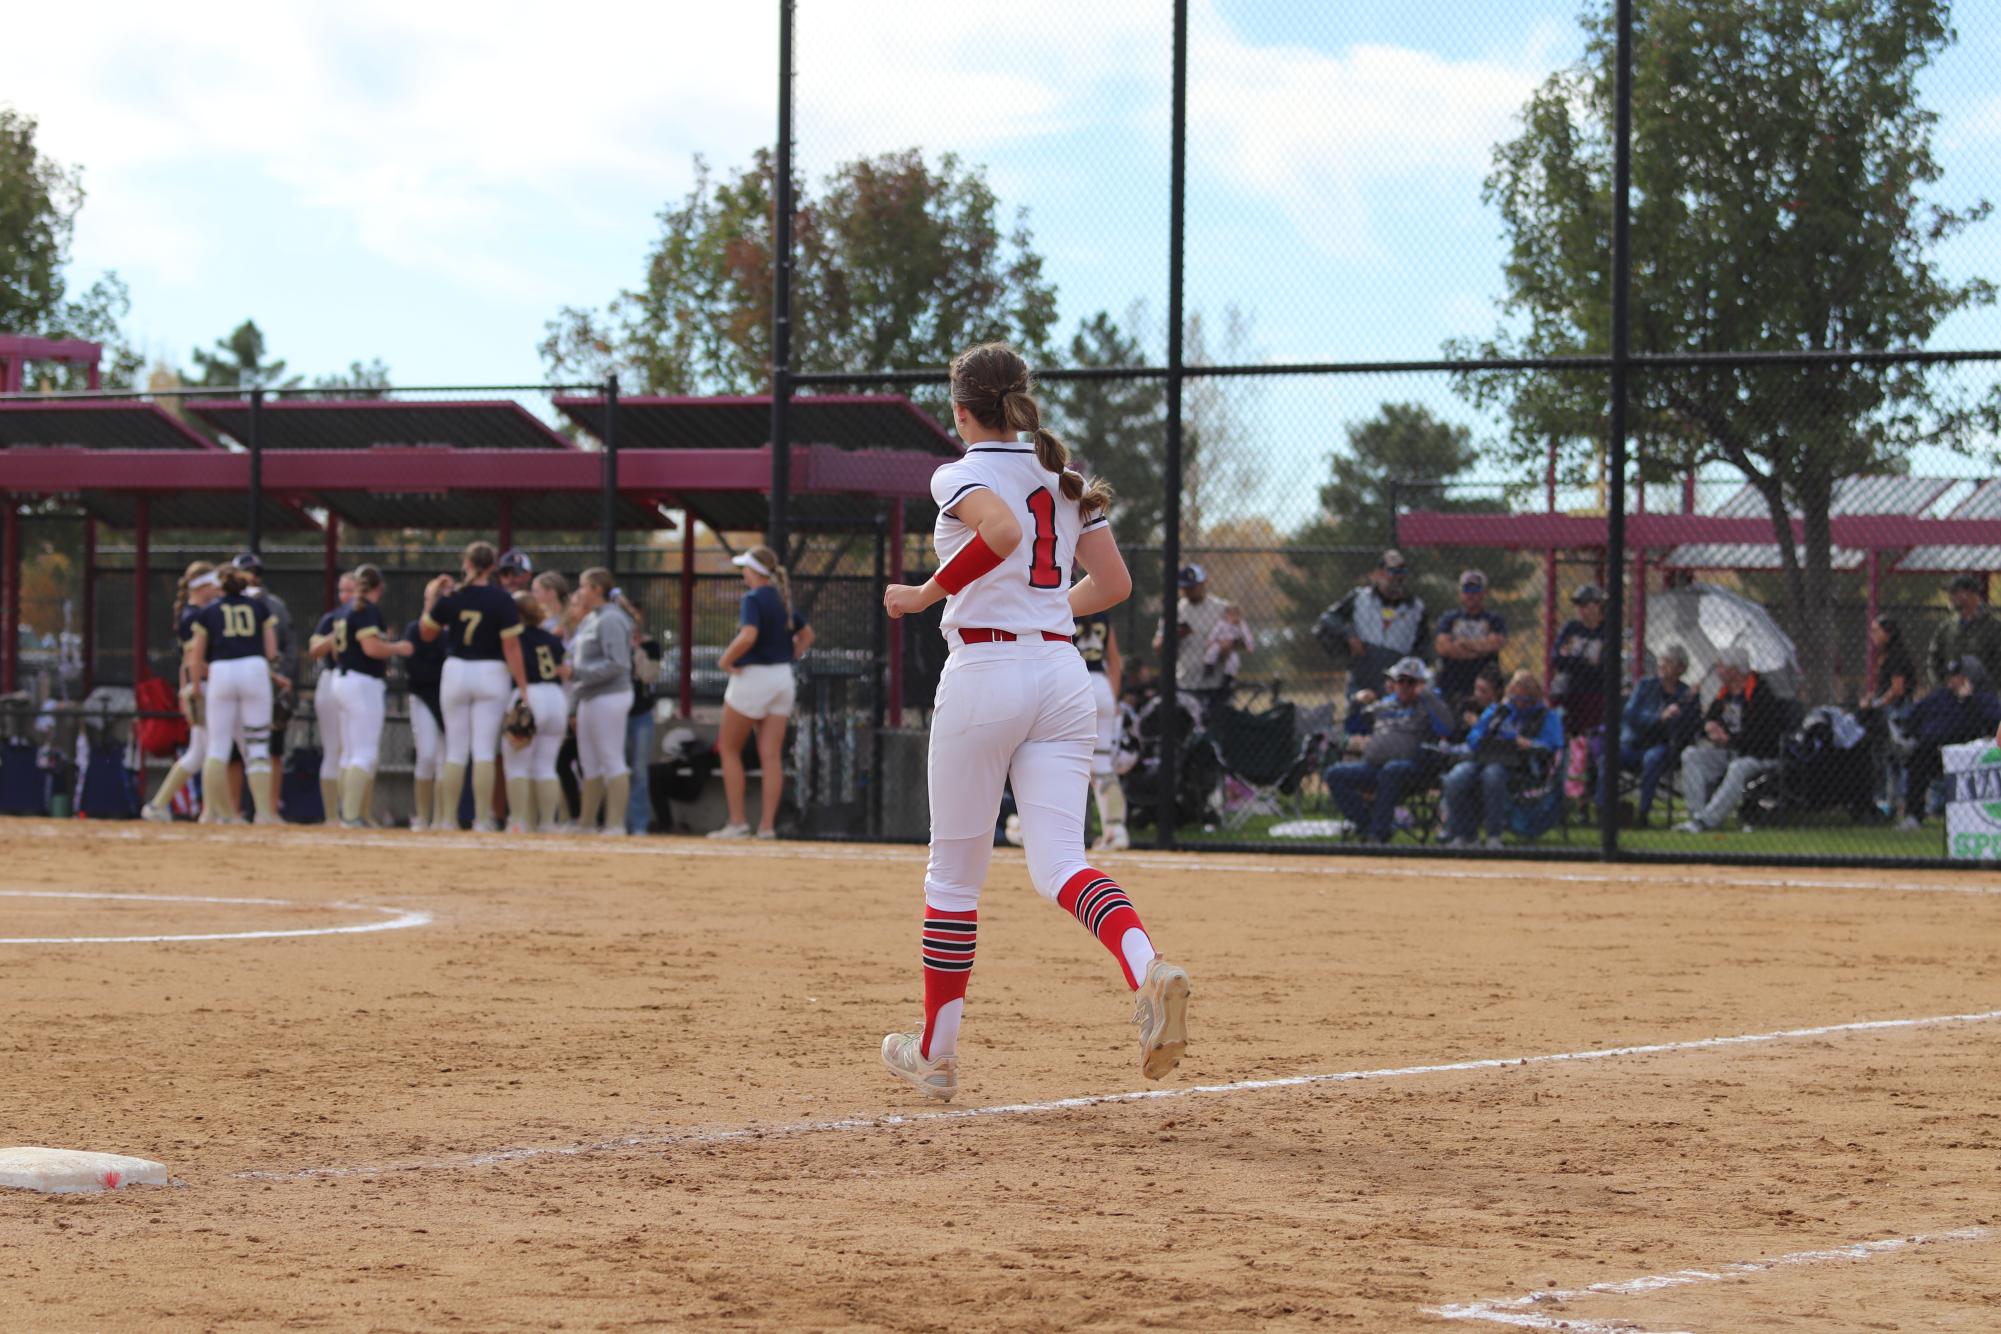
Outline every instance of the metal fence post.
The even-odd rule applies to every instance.
[[[1608,861],[1619,857],[1618,802],[1619,763],[1617,733],[1625,685],[1623,628],[1626,551],[1626,474],[1628,463],[1628,382],[1630,346],[1630,236],[1632,116],[1632,0],[1617,0],[1615,171],[1613,203],[1610,402],[1610,440],[1608,458],[1606,648],[1601,662],[1604,706],[1599,767],[1600,851]]]
[[[602,470],[601,519],[601,539],[604,568],[617,578],[617,514],[618,492],[617,422],[619,413],[619,387],[617,373],[608,375],[605,387],[605,405]]]
[[[789,536],[790,448],[788,410],[792,387],[790,378],[792,234],[792,116],[793,0],[779,0],[780,60],[774,192],[772,395],[771,420],[771,474],[767,542],[782,562],[787,559]]]
[[[1168,309],[1162,576],[1162,637],[1160,684],[1166,706],[1166,728],[1161,755],[1161,791],[1157,816],[1156,846],[1171,850],[1176,842],[1178,767],[1180,736],[1178,698],[1179,632],[1178,609],[1183,470],[1182,399],[1183,395],[1184,255],[1188,15],[1186,0],[1175,0],[1173,23],[1170,212],[1170,258]]]
[[[249,480],[248,485],[249,511],[247,531],[247,549],[254,554],[259,553],[261,546],[262,468],[261,420],[265,390],[261,385],[252,387],[250,394],[247,440]]]

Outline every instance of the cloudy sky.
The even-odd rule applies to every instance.
[[[116,267],[133,288],[132,330],[149,354],[187,364],[189,351],[253,315],[294,368],[312,375],[380,355],[403,384],[537,381],[541,325],[562,304],[599,304],[636,279],[659,209],[687,189],[694,154],[730,168],[774,134],[776,3],[462,3],[458,0],[152,4],[99,0],[87,27],[54,5],[11,14],[0,58],[0,97],[41,120],[44,149],[83,168],[89,196],[75,242],[78,278]],[[1575,0],[1492,0],[1419,6],[1392,0],[1193,0],[1188,297],[1205,312],[1236,305],[1251,319],[1246,353],[1269,359],[1432,357],[1445,337],[1491,330],[1500,256],[1496,220],[1478,198],[1490,152],[1533,85],[1579,51]],[[1070,323],[1096,309],[1164,305],[1169,51],[1168,0],[1013,0],[1005,5],[886,0],[800,0],[796,115],[799,154],[812,175],[854,155],[916,145],[984,163],[1008,205],[1026,207]],[[2001,192],[2001,93],[1981,71],[2001,67],[2001,15],[1961,5],[1962,43],[1930,76],[1951,200]],[[1955,269],[2001,273],[2001,222],[1948,256]],[[1946,341],[2001,343],[2001,316],[1963,318]],[[1354,385],[1357,403],[1398,387]],[[1336,420],[1355,415],[1338,399],[1323,407]]]

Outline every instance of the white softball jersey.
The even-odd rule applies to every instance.
[[[1042,467],[1031,445],[984,442],[970,447],[962,458],[939,467],[932,479],[932,495],[940,511],[934,530],[934,548],[942,567],[970,543],[975,530],[957,517],[956,506],[976,490],[989,490],[1009,506],[1020,524],[1024,539],[994,570],[947,599],[942,625],[950,647],[962,648],[961,628],[1000,630],[1028,638],[1046,633],[1068,638],[1075,632],[1068,596],[1078,540],[1084,532],[1109,522],[1102,511],[1085,521],[1076,502],[1063,496],[1058,476]]]

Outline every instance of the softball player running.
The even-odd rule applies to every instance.
[[[739,631],[720,656],[718,665],[729,674],[717,744],[728,806],[728,823],[708,836],[719,840],[751,837],[745,814],[746,774],[742,759],[744,746],[754,732],[760,761],[762,814],[756,838],[774,840],[783,787],[783,742],[795,701],[794,662],[811,648],[815,632],[792,608],[788,576],[771,548],[759,545],[733,557],[748,587],[741,604]]]
[[[508,796],[509,832],[559,832],[566,812],[555,764],[565,736],[568,711],[562,681],[568,674],[563,643],[544,627],[545,613],[541,602],[528,590],[514,594],[524,627],[521,640],[528,683],[524,697],[534,718],[535,734],[526,746],[506,745],[502,754]]]
[[[476,832],[494,832],[493,797],[502,719],[510,697],[509,683],[525,692],[526,676],[520,641],[521,624],[515,600],[492,582],[496,556],[493,545],[477,540],[466,547],[463,563],[464,583],[448,594],[438,579],[427,590],[426,608],[420,622],[420,637],[426,641],[444,637],[449,655],[442,673],[440,696],[444,720],[445,762],[437,789],[433,828],[456,829],[459,803],[471,764]]]
[[[270,734],[273,684],[290,685],[275,669],[279,641],[273,615],[264,601],[244,593],[249,581],[242,569],[230,568],[221,574],[222,597],[202,608],[194,620],[188,651],[194,679],[202,690],[209,733],[207,756],[203,767],[204,821],[215,823],[241,822],[227,783],[231,747],[239,744],[244,757],[245,780],[252,793],[269,790],[256,785],[268,779],[270,768]]]
[[[1122,784],[1113,763],[1119,720],[1119,695],[1122,673],[1122,661],[1114,629],[1106,613],[1078,617],[1075,641],[1088,671],[1097,722],[1097,741],[1092,758],[1091,783],[1097,804],[1102,833],[1093,850],[1124,850],[1131,846],[1125,825],[1126,807]]]
[[[1028,865],[1037,890],[1072,914],[1112,953],[1135,997],[1141,1070],[1151,1080],[1170,1073],[1185,1051],[1189,976],[1159,955],[1120,885],[1085,860],[1083,818],[1098,730],[1088,671],[1071,641],[1075,618],[1109,609],[1130,594],[1131,582],[1106,518],[1109,490],[1069,469],[1065,445],[1041,424],[1026,365],[1012,347],[992,342],[963,352],[950,368],[953,415],[967,454],[934,474],[933,494],[939,510],[933,541],[943,567],[923,586],[890,585],[883,605],[892,618],[915,614],[945,598],[943,629],[951,652],[938,687],[930,736],[929,784],[932,836],[925,880],[922,938],[924,1025],[918,1033],[890,1033],[881,1044],[887,1070],[929,1097],[948,1101],[957,1091],[957,1040],[976,941],[977,903],[989,863],[1003,786],[1010,781],[1023,821]],[[1073,585],[1069,577],[1073,561],[1087,573]]]
[[[626,720],[632,700],[632,670],[635,623],[621,604],[610,572],[594,567],[582,573],[573,601],[583,614],[570,644],[579,764],[583,775],[579,821],[582,832],[624,836],[624,819],[630,792],[630,770],[625,753]],[[601,830],[595,828],[600,807],[608,814]]]
[[[342,732],[341,825],[345,828],[366,828],[372,823],[373,795],[386,709],[386,679],[389,660],[411,654],[410,642],[390,642],[379,604],[385,587],[382,572],[373,564],[362,564],[353,573],[358,595],[338,623],[337,636],[343,644],[338,661],[337,691]]]
[[[336,684],[338,677],[338,655],[345,646],[342,618],[357,595],[353,573],[342,573],[337,580],[337,603],[321,617],[308,641],[308,656],[319,663],[314,694],[315,721],[323,753],[318,777],[326,823],[333,824],[339,820],[342,740]]]
[[[440,695],[443,669],[447,656],[444,640],[427,641],[422,637],[420,619],[407,623],[403,638],[412,648],[403,664],[409,695],[409,717],[414,747],[412,832],[422,832],[430,827],[435,801],[435,787],[443,745],[443,715]],[[439,585],[441,595],[455,591],[456,581],[449,575],[442,575],[432,582]]]
[[[188,647],[193,635],[193,623],[200,610],[223,594],[215,565],[208,562],[194,562],[188,566],[178,584],[173,610],[177,639],[182,649],[182,662],[179,669],[179,694],[182,710],[190,722],[189,741],[181,756],[176,759],[153,798],[140,809],[143,819],[158,822],[172,822],[171,800],[204,765],[208,744],[200,697],[193,678]]]

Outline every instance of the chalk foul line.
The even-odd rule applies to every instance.
[[[381,920],[338,926],[227,932],[101,936],[0,938],[0,945],[49,945],[127,943],[168,943],[275,939],[373,933],[413,928],[430,924],[434,918],[430,912],[347,902],[308,904],[269,898],[70,891],[0,890],[0,898],[26,898],[301,908],[379,914]]]
[[[1579,1051],[1302,1075],[1081,1096],[1047,1101],[757,1126],[642,1133],[568,1145],[523,1146],[371,1166],[310,1168],[287,1171],[249,1171],[233,1174],[240,1180],[293,1180],[381,1175],[401,1172],[476,1169],[546,1158],[573,1157],[646,1149],[756,1142],[828,1133],[893,1129],[1046,1114],[1104,1106],[1333,1084],[1615,1059],[1658,1054],[1746,1046],[1869,1032],[1881,1032],[1983,1023],[2001,1019],[2001,1008],[1982,1012],[1868,1021]]]
[[[1577,1334],[1640,1334],[1641,1327],[1630,1319],[1591,1320],[1553,1309],[1586,1297],[1637,1295],[1758,1275],[1779,1269],[1847,1261],[1862,1261],[1919,1247],[1979,1240],[1991,1236],[1991,1228],[1967,1227],[1944,1232],[1890,1238],[1798,1252],[1764,1260],[1729,1263],[1705,1269],[1689,1269],[1572,1289],[1537,1290],[1511,1298],[1481,1300],[1426,1308],[1427,1313],[1446,1320],[1484,1322],[1530,1329],[1561,1329]]]

